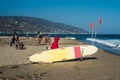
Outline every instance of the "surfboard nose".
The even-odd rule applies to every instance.
[[[89,45],[85,47],[82,47],[82,53],[84,56],[91,55],[95,54],[98,50],[98,48],[97,47],[92,45]]]

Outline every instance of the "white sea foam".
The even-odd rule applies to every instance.
[[[71,39],[75,40],[77,38],[73,37],[66,37],[66,39]]]
[[[107,40],[98,39],[89,38],[85,39],[93,42],[96,42],[107,46],[120,48],[120,39],[105,39]]]

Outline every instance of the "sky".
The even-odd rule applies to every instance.
[[[79,27],[85,30],[90,31],[91,31],[90,27],[90,23],[93,22],[94,22],[94,30],[95,32],[97,25],[98,27],[98,21],[101,16],[102,18],[102,22],[99,28],[98,33],[103,34],[120,34],[120,0],[0,0],[0,16],[28,16],[33,17],[40,18],[48,20],[55,22],[62,23],[70,25],[77,27]]]

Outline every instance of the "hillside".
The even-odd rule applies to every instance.
[[[68,25],[62,23],[58,23],[54,22],[39,18],[28,17],[22,16],[0,16],[0,32],[3,33],[11,33],[15,31],[17,32],[24,33],[28,32],[29,33],[37,33],[35,32],[39,31],[43,33],[59,33],[57,34],[62,33],[87,33],[87,31],[83,30],[83,29]]]

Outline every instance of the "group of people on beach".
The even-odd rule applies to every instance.
[[[58,44],[59,38],[60,37],[56,36],[55,35],[53,43],[51,45],[50,49],[54,49],[59,48]],[[43,37],[41,32],[38,32],[38,44],[41,45],[41,43],[42,37]],[[45,44],[50,43],[51,43],[51,40],[48,34],[45,36]],[[46,49],[49,49],[47,46]]]
[[[18,49],[25,49],[24,44],[21,40],[20,42],[19,36],[15,31],[13,35],[13,36],[10,40],[10,45],[11,47],[14,43],[15,44],[15,48]],[[59,48],[58,44],[59,38],[60,37],[56,36],[55,35],[53,43],[51,44],[50,48],[47,46],[46,47],[47,51],[49,49],[53,49]],[[41,45],[41,43],[43,36],[41,32],[38,32],[37,38],[38,44],[39,45]],[[46,45],[52,42],[51,41],[51,40],[48,34],[45,36],[45,43]]]
[[[20,41],[19,36],[15,31],[13,35],[13,36],[10,41],[10,45],[11,47],[14,43],[15,44],[15,48],[18,49],[24,49],[24,45],[22,41]]]

